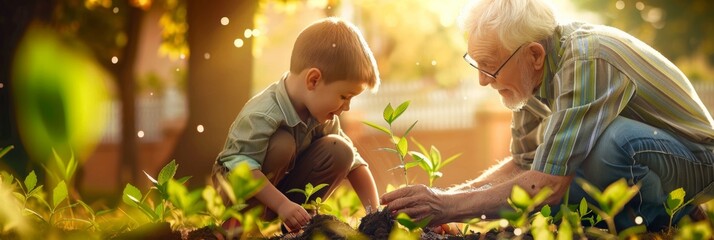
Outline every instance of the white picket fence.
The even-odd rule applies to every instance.
[[[167,121],[186,116],[187,112],[187,108],[185,96],[177,90],[167,90],[163,96],[153,95],[144,96],[137,98],[136,105],[136,135],[140,142],[157,142],[163,140],[163,124]],[[108,103],[107,120],[106,129],[101,141],[104,143],[118,143],[121,139],[121,102],[117,100]],[[143,136],[139,138],[138,132],[143,131]]]
[[[473,127],[476,122],[476,113],[485,109],[499,109],[506,111],[500,104],[497,96],[490,88],[478,86],[475,81],[465,81],[459,86],[452,88],[443,88],[433,87],[423,81],[412,81],[408,82],[384,83],[376,94],[366,92],[360,95],[353,100],[349,114],[354,114],[362,120],[384,125],[383,114],[384,107],[389,103],[395,108],[404,101],[410,101],[409,109],[392,125],[395,130],[404,130],[414,122],[418,120],[418,129],[423,130],[467,129]],[[144,135],[139,141],[146,142],[162,141],[162,123],[186,115],[186,105],[185,96],[177,92],[168,92],[163,97],[153,96],[137,98],[137,131],[143,131]],[[121,138],[121,103],[114,100],[109,106],[107,127],[102,142],[107,143],[118,143]],[[714,116],[714,82],[696,82],[694,86],[700,98]],[[489,106],[495,104],[499,106]]]

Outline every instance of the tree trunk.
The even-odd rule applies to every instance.
[[[189,68],[187,87],[188,107],[189,115],[186,126],[171,157],[179,164],[177,176],[194,176],[189,184],[193,186],[203,186],[216,157],[224,144],[230,125],[245,103],[250,98],[252,78],[252,49],[253,43],[252,38],[245,38],[244,33],[246,29],[254,29],[253,17],[257,9],[258,1],[219,0],[208,2],[189,0],[187,5],[188,39],[191,55],[188,62]],[[229,24],[224,26],[220,22],[223,17],[229,18]],[[243,45],[238,47],[233,43],[238,38],[242,39]]]
[[[123,48],[121,57],[113,70],[120,86],[121,114],[121,141],[120,168],[117,176],[119,184],[130,182],[136,186],[140,182],[138,179],[140,170],[137,163],[138,157],[136,128],[135,71],[136,58],[142,18],[144,11],[136,7],[127,7],[128,13],[126,17],[126,27],[127,43]]]

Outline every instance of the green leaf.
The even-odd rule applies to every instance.
[[[430,216],[417,222],[413,221],[406,213],[399,213],[396,218],[397,222],[411,231],[425,227],[430,222],[433,217],[434,216]]]
[[[540,213],[544,216],[549,217],[551,214],[551,210],[550,206],[546,204],[547,205],[544,205],[541,209]]]
[[[67,198],[68,194],[66,183],[62,180],[58,184],[53,190],[53,207],[56,208],[61,202]]]
[[[396,120],[396,119],[404,113],[408,107],[410,103],[410,101],[406,101],[402,103],[395,109],[393,114],[392,115],[392,121]]]
[[[71,154],[70,159],[66,167],[65,171],[65,175],[66,179],[69,179],[73,177],[77,167],[78,163],[75,158],[74,152],[72,150]]]
[[[5,155],[11,150],[15,147],[12,145],[10,145],[5,147],[1,150],[0,151],[0,158],[1,158]]]
[[[557,240],[569,240],[573,239],[573,231],[569,221],[562,221],[560,225],[559,224]]]
[[[514,185],[512,189],[511,197],[509,198],[513,201],[514,206],[521,210],[527,209],[529,205],[530,206],[532,202],[531,198],[527,192],[524,189],[517,185]]]
[[[676,189],[669,193],[666,201],[666,205],[665,208],[668,214],[671,216],[683,205],[684,199],[684,198],[686,194],[683,188],[679,187],[681,188]]]
[[[52,148],[52,151],[54,156],[55,162],[57,165],[57,166],[63,175],[65,175],[65,180],[67,176],[66,177],[65,172],[66,167],[64,162],[59,156],[54,148]]]
[[[161,186],[162,185],[169,181],[168,180],[173,178],[175,174],[177,169],[177,165],[174,159],[161,169],[161,170],[158,177],[158,182]]]
[[[587,202],[585,198],[582,198],[579,205],[579,215],[582,217],[589,213],[588,208]]]
[[[383,112],[383,117],[386,122],[391,125],[394,119],[393,116],[394,109],[392,107],[390,102],[385,108]]]
[[[28,193],[32,191],[36,186],[37,181],[37,177],[34,171],[35,170],[31,171],[25,179],[24,182],[26,188]]]
[[[372,123],[368,121],[363,121],[363,123],[373,128],[383,132],[391,136],[392,134],[390,130],[386,128],[376,124]]]
[[[123,193],[122,198],[123,202],[131,206],[137,206],[137,202],[138,204],[142,198],[142,194],[140,190],[134,186],[129,183],[128,182],[123,191]]]
[[[408,144],[406,138],[402,137],[399,140],[398,144],[397,142],[397,148],[400,155],[402,157],[406,156],[406,155],[408,151]]]
[[[147,177],[154,185],[154,186],[158,186],[159,184],[157,180],[155,179],[149,174],[145,171],[143,171],[144,173]]]
[[[418,120],[413,123],[412,124],[405,132],[405,133],[402,135],[406,137],[417,123],[418,121]]]
[[[310,193],[310,195],[314,194],[315,193],[323,188],[328,186],[330,184],[323,183],[321,184],[320,184],[314,187]]]
[[[294,193],[292,192],[302,193],[303,195],[307,195],[306,191],[302,189],[296,188],[292,189],[291,189],[286,192],[287,193]]]

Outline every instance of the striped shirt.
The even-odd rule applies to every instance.
[[[541,85],[521,111],[513,112],[511,151],[514,161],[522,167],[554,175],[572,175],[593,148],[601,134],[618,115],[645,123],[701,144],[714,146],[714,122],[689,81],[677,67],[658,52],[646,44],[622,31],[609,27],[575,22],[558,26],[553,36],[541,41],[546,50],[545,72]]]

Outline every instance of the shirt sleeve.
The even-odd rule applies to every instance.
[[[629,78],[610,63],[600,58],[577,57],[564,62],[561,70],[556,73],[553,79],[554,93],[554,100],[551,104],[552,114],[544,119],[544,125],[543,143],[538,146],[531,169],[554,175],[571,175],[588,155],[602,133],[615,118],[620,114],[634,94],[635,90],[635,85]],[[593,47],[568,51],[582,51],[575,56],[595,56],[586,51],[593,51]]]
[[[342,130],[340,122],[338,117],[335,117],[334,120],[327,124],[324,129],[324,134],[326,135],[330,134],[334,134],[338,135],[344,139],[349,145],[352,149],[354,154],[354,160],[352,165],[350,171],[360,166],[368,166],[367,162],[363,159],[357,150],[354,146],[351,140],[347,134]]]
[[[251,113],[246,115],[238,117],[235,122],[231,125],[228,137],[222,152],[219,155],[218,160],[224,164],[227,168],[231,170],[241,162],[247,162],[251,170],[261,169],[266,153],[270,138],[275,132],[280,124],[265,114],[261,113]]]

